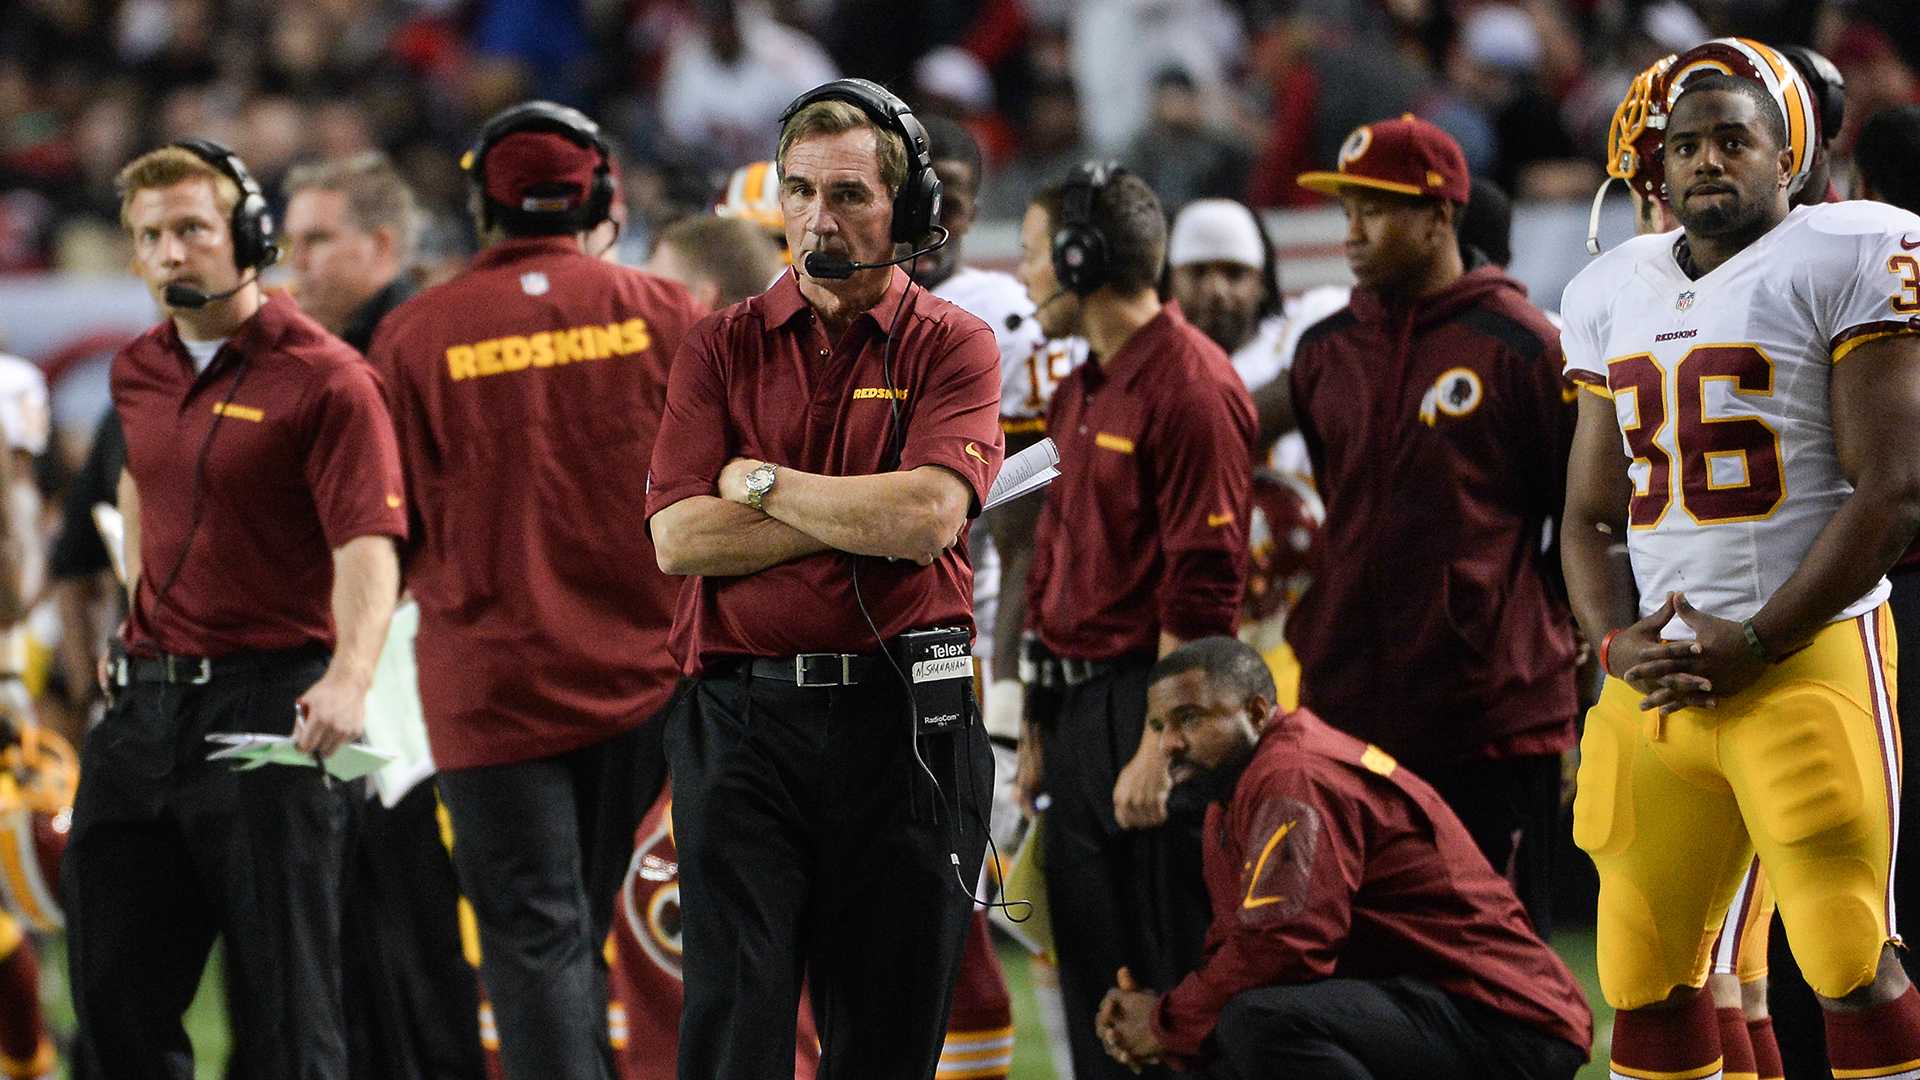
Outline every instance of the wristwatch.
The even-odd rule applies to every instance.
[[[773,464],[764,462],[748,472],[745,480],[746,504],[756,510],[764,510],[763,502],[766,495],[775,486],[776,468]]]

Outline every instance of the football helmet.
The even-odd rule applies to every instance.
[[[1244,615],[1249,622],[1258,622],[1286,612],[1296,603],[1310,582],[1310,556],[1325,514],[1324,504],[1311,485],[1299,477],[1264,468],[1254,470],[1249,531],[1250,569],[1244,599]]]
[[[1590,255],[1599,255],[1598,228],[1600,208],[1609,184],[1619,179],[1645,199],[1664,201],[1663,141],[1671,109],[1691,78],[1711,71],[1761,83],[1779,106],[1786,123],[1788,147],[1793,153],[1788,193],[1797,193],[1806,181],[1822,138],[1818,100],[1790,59],[1780,51],[1752,39],[1729,37],[1710,40],[1678,55],[1662,58],[1635,77],[1609,125],[1606,165],[1609,177],[1597,192],[1590,213],[1587,247]]]
[[[67,843],[78,776],[78,760],[69,742],[38,725],[2,725],[6,744],[0,751],[0,905],[36,933],[57,930],[65,924],[57,887],[61,859]]]

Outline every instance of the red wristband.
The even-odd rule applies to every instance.
[[[1603,637],[1598,650],[1598,657],[1604,674],[1612,677],[1609,661],[1609,650],[1612,640],[1625,628],[1616,628],[1607,632]]]

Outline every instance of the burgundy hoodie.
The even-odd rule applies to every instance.
[[[1370,290],[1355,290],[1350,307],[1306,332],[1291,371],[1294,401],[1327,513],[1313,561],[1312,583],[1285,628],[1302,667],[1302,702],[1330,723],[1427,772],[1457,759],[1557,753],[1571,746],[1576,708],[1571,623],[1553,552],[1543,551],[1543,531],[1561,512],[1575,413],[1572,386],[1563,380],[1558,331],[1525,297],[1525,289],[1495,266],[1480,266],[1436,294],[1391,307]]]

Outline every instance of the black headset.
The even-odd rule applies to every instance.
[[[1845,111],[1845,79],[1835,65],[1826,56],[1811,48],[1800,45],[1787,45],[1776,50],[1788,57],[1811,89],[1822,127],[1818,141],[1823,144],[1837,137],[1844,123]]]
[[[581,207],[564,213],[581,215],[581,231],[588,231],[609,218],[614,197],[611,149],[595,122],[576,109],[548,101],[532,100],[508,107],[487,120],[461,159],[461,167],[481,195],[482,226],[490,226],[496,203],[485,191],[485,157],[495,144],[508,135],[528,131],[550,132],[596,152],[599,158],[591,186]],[[531,211],[515,207],[499,207],[510,214],[547,216],[550,212]]]
[[[1113,160],[1091,160],[1074,167],[1063,187],[1060,217],[1051,242],[1051,258],[1057,280],[1061,288],[1080,296],[1090,295],[1106,283],[1110,270],[1107,238],[1094,221],[1094,206],[1101,192],[1117,177],[1128,171]]]
[[[224,145],[209,139],[187,138],[168,144],[193,154],[231,179],[240,190],[240,198],[233,208],[230,223],[236,268],[242,271],[269,267],[279,258],[280,252],[276,242],[276,227],[261,187],[238,157]]]
[[[900,136],[907,147],[908,175],[893,199],[891,240],[918,246],[937,226],[943,186],[933,169],[929,138],[925,129],[905,102],[881,85],[867,79],[838,79],[806,91],[786,107],[779,120],[782,129],[803,108],[818,101],[835,100],[855,105],[879,126]]]

